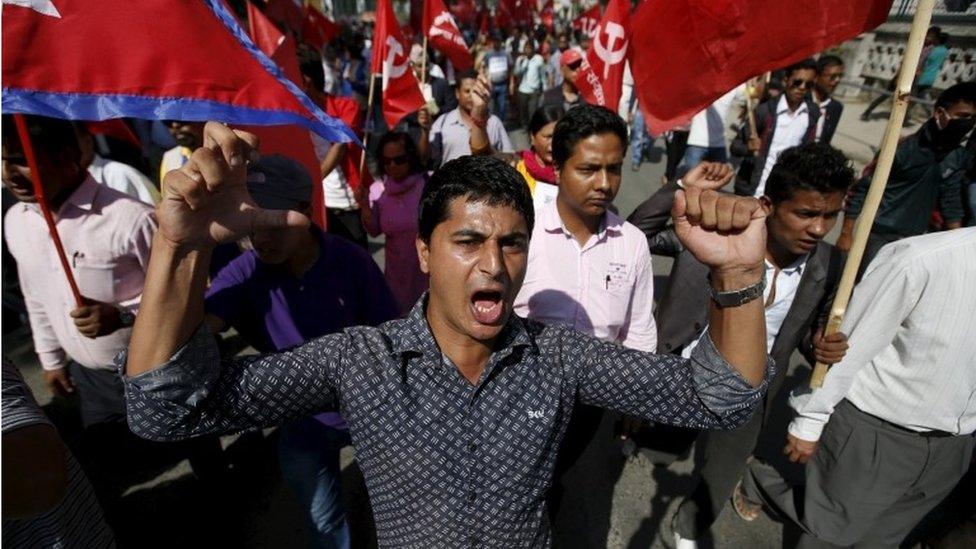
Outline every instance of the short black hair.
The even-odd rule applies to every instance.
[[[66,120],[35,115],[23,115],[34,151],[43,151],[50,158],[54,160],[60,159],[66,154],[73,158],[81,159],[81,152],[78,137],[74,122]],[[2,138],[4,143],[21,143],[14,119],[13,114],[2,114]]]
[[[796,72],[802,70],[812,70],[816,72],[818,69],[817,63],[811,58],[806,58],[791,65],[785,68],[783,74],[784,78],[789,78]]]
[[[954,85],[942,92],[936,101],[935,106],[936,108],[940,107],[946,109],[950,108],[960,102],[964,102],[976,105],[976,82],[962,82]]]
[[[429,244],[434,228],[449,217],[449,206],[455,198],[464,198],[470,202],[483,202],[493,206],[508,205],[525,218],[530,236],[534,225],[534,209],[532,197],[522,175],[507,163],[492,156],[480,156],[467,155],[448,162],[435,171],[423,189],[419,206],[418,233],[421,240]]]
[[[415,142],[411,136],[405,132],[399,131],[392,131],[384,134],[377,143],[376,154],[378,162],[378,169],[380,176],[386,176],[385,165],[382,157],[384,148],[387,144],[395,142],[402,142],[410,165],[410,174],[423,172],[423,164],[419,154],[418,148]]]
[[[530,136],[537,133],[548,124],[559,121],[564,115],[565,111],[561,105],[555,104],[548,104],[540,107],[534,112],[529,122],[528,132]]]
[[[309,79],[314,87],[318,91],[323,92],[325,87],[325,75],[322,63],[322,56],[316,49],[306,44],[300,44],[297,53],[299,63],[299,67],[301,74]]]
[[[569,109],[561,119],[557,122],[552,141],[552,155],[556,166],[561,168],[571,156],[576,145],[580,141],[590,136],[608,133],[612,133],[619,137],[622,148],[627,146],[627,127],[621,118],[614,112],[604,107],[594,105],[584,104]]]
[[[466,79],[478,80],[478,72],[473,69],[467,69],[456,74],[456,81],[458,88],[460,88],[461,82]]]
[[[837,192],[846,193],[855,180],[855,173],[850,163],[842,152],[825,143],[810,143],[786,149],[778,158],[768,178],[764,193],[775,205],[791,198],[796,191],[814,191],[825,194]]]
[[[835,66],[844,66],[843,60],[838,56],[830,54],[826,54],[819,57],[816,64],[816,70],[818,74],[822,73],[828,68]]]

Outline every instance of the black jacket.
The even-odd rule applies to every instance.
[[[673,257],[674,261],[667,287],[658,301],[655,314],[658,330],[658,353],[677,353],[696,338],[707,324],[709,300],[708,293],[708,268],[683,247],[668,224],[676,183],[666,185],[644,202],[629,216],[628,221],[638,227],[647,236],[651,253]],[[829,311],[843,269],[844,255],[833,246],[820,241],[809,257],[791,307],[779,331],[770,354],[778,366],[776,376],[770,386],[768,398],[772,398],[781,385],[794,350],[799,349],[812,361],[811,335],[815,328],[823,324]]]

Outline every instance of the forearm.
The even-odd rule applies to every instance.
[[[212,250],[208,248],[184,249],[158,236],[154,239],[152,254],[148,270],[140,308],[131,336],[126,367],[126,375],[132,377],[151,370],[168,361],[189,339],[204,319],[204,295]]]
[[[765,373],[767,352],[765,319],[762,299],[753,299],[747,303],[736,307],[720,308],[713,300],[709,307],[709,334],[717,349],[727,362],[735,368],[753,387],[760,386]],[[711,284],[715,290],[721,292],[738,290],[756,284],[764,275],[762,266],[753,268],[726,272],[711,270]]]
[[[330,148],[324,159],[320,165],[320,174],[323,178],[329,175],[344,159],[347,153],[347,144],[334,143]]]
[[[486,155],[492,153],[492,146],[487,131],[487,126],[476,123],[470,124],[470,137],[469,142],[472,154],[479,155]]]
[[[429,142],[430,134],[428,129],[421,127],[419,139],[417,145],[418,149],[418,153],[422,162],[425,167],[428,165],[430,158],[430,144]]]

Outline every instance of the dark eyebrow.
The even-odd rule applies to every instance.
[[[486,235],[473,229],[461,229],[451,234],[451,238],[463,237],[474,238],[480,240],[484,240],[487,238]]]
[[[499,242],[504,245],[515,243],[523,243],[528,241],[529,237],[526,233],[522,232],[513,232],[515,233],[506,234],[499,238]]]

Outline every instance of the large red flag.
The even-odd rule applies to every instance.
[[[391,129],[406,115],[418,110],[425,102],[417,80],[410,66],[409,57],[410,44],[405,41],[401,33],[399,24],[393,11],[391,0],[378,0],[373,38],[371,73],[382,75],[382,111],[387,124]]]
[[[301,28],[303,40],[320,50],[339,35],[341,30],[339,26],[313,6],[307,4],[304,8],[304,15]]]
[[[685,122],[736,85],[756,75],[788,65],[873,28],[886,20],[893,0],[812,0],[801,2],[785,2],[780,0],[644,0],[634,14],[633,26],[642,30],[633,37],[630,57],[636,90],[650,130],[657,134]]]
[[[324,200],[319,163],[308,131],[300,126],[292,125],[281,126],[246,126],[242,128],[256,135],[260,141],[260,150],[263,155],[280,154],[298,161],[307,171],[313,183],[312,202],[312,220],[325,229],[325,217]],[[299,85],[302,80],[297,60],[296,48],[293,38],[284,36],[267,16],[258,9],[249,1],[247,7],[249,34],[257,46],[280,67],[287,78]]]
[[[442,0],[425,0],[422,25],[424,33],[428,38],[431,45],[443,53],[450,61],[456,70],[461,71],[467,70],[473,67],[473,59],[459,29],[450,13],[446,8]]]
[[[303,22],[303,13],[301,0],[267,0],[265,3],[265,12],[270,19],[276,23],[279,27],[287,33],[294,35],[301,30]]]
[[[603,106],[616,112],[622,92],[623,78],[630,36],[629,12],[630,8],[630,0],[610,0],[594,35],[587,56],[588,62],[594,73],[577,79],[577,85],[582,96],[588,103]]]
[[[598,3],[572,21],[572,28],[581,32],[592,39],[599,25],[601,17],[600,5]]]

